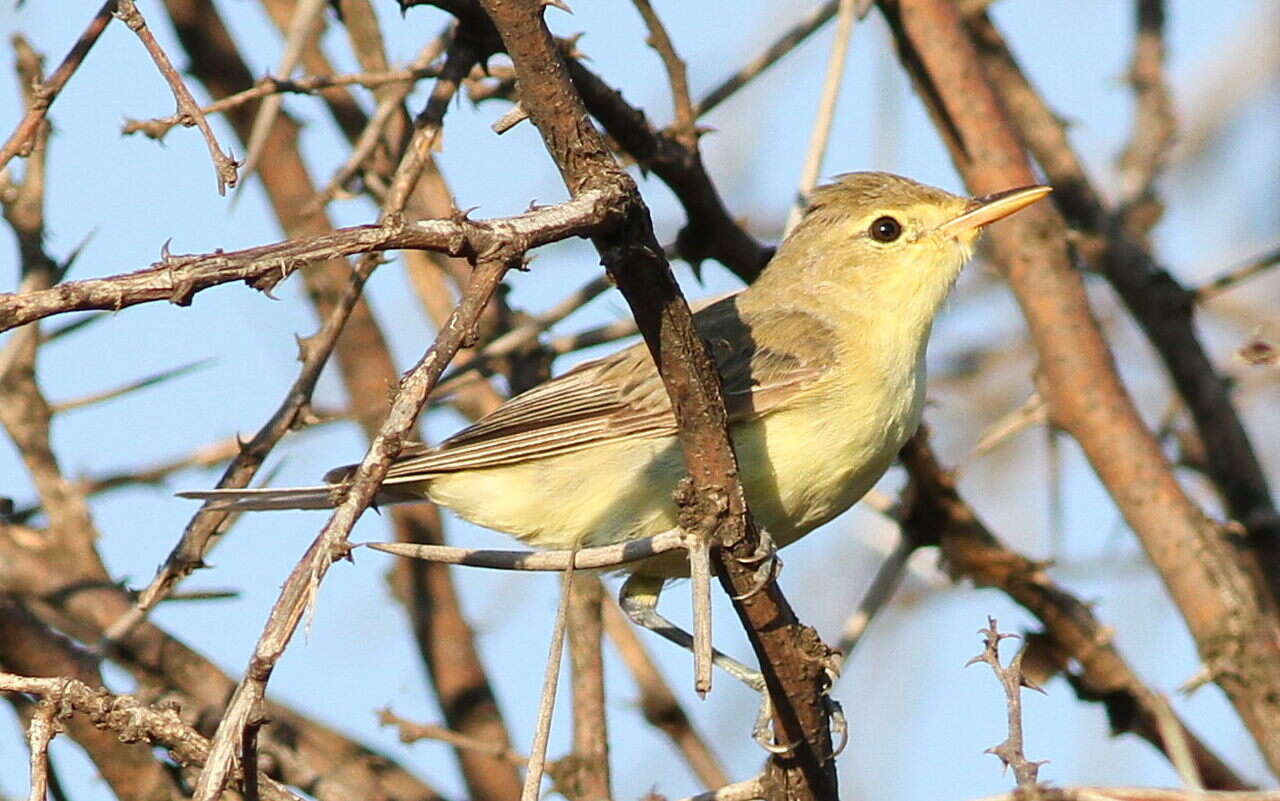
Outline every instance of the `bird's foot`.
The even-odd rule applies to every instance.
[[[740,563],[753,568],[754,575],[752,587],[743,593],[732,596],[734,600],[745,600],[760,592],[769,581],[776,578],[782,567],[782,562],[777,556],[777,547],[772,538],[764,528],[758,530],[759,542],[754,553],[747,557],[739,560]]]

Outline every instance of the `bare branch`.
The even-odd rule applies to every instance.
[[[1025,687],[1043,692],[1022,673],[1021,666],[1021,651],[1006,668],[999,660],[999,644],[1001,640],[1017,636],[998,632],[995,619],[988,617],[988,627],[979,631],[983,636],[984,648],[982,653],[972,658],[967,664],[982,662],[990,666],[999,681],[1006,696],[1008,735],[1002,743],[986,750],[1001,759],[1006,768],[1012,767],[1020,790],[1030,799],[1038,799],[1038,770],[1045,762],[1034,762],[1027,759],[1023,750],[1023,738],[1021,704],[1021,689]]]
[[[174,709],[153,707],[142,703],[132,696],[112,694],[101,688],[95,689],[77,680],[62,678],[35,678],[0,672],[0,691],[24,693],[36,696],[48,702],[53,709],[65,709],[88,716],[99,725],[116,732],[129,742],[143,742],[164,747],[183,764],[199,766],[204,763],[209,753],[209,741],[184,723]],[[257,778],[264,801],[302,801],[274,780],[264,775]]]
[[[238,251],[176,256],[168,254],[149,268],[106,278],[68,282],[43,291],[0,295],[0,331],[60,313],[90,309],[116,310],[145,302],[167,300],[178,305],[188,305],[197,291],[233,281],[244,281],[260,291],[268,291],[298,268],[310,262],[363,253],[409,248],[437,250],[457,256],[481,257],[508,242],[520,242],[527,249],[574,236],[586,236],[611,225],[620,211],[604,192],[589,192],[564,204],[537,209],[518,216],[477,222],[468,219],[407,221],[394,217],[382,224],[351,227],[312,237],[297,237],[277,243]]]
[[[228,186],[234,187],[238,181],[236,161],[230,156],[223,153],[208,123],[194,99],[151,32],[133,0],[116,0],[115,14],[131,30],[137,35],[171,89],[180,113],[187,117],[185,124],[194,125],[199,129],[207,144],[215,170],[219,195],[224,195]]]
[[[0,149],[0,170],[16,155],[29,155],[37,131],[43,122],[50,106],[70,78],[79,67],[110,21],[116,9],[116,0],[106,0],[55,71],[48,79],[33,88],[27,110],[23,117]]]

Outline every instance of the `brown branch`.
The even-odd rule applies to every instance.
[[[1128,80],[1135,93],[1135,115],[1132,135],[1120,158],[1122,193],[1119,224],[1135,239],[1141,239],[1159,219],[1160,209],[1154,197],[1154,183],[1168,160],[1175,140],[1176,122],[1172,98],[1164,76],[1165,48],[1164,32],[1165,18],[1165,0],[1136,0],[1136,33]]]
[[[667,736],[705,787],[717,788],[729,784],[729,779],[704,738],[695,728],[655,665],[637,634],[635,626],[629,622],[615,601],[606,598],[603,619],[605,632],[630,673],[640,693],[640,707],[647,721]]]
[[[829,652],[813,631],[799,624],[773,580],[760,587],[748,562],[758,553],[759,541],[737,478],[738,468],[729,439],[718,379],[704,344],[693,329],[690,314],[653,234],[649,215],[629,177],[614,163],[603,140],[592,127],[557,47],[541,18],[542,5],[534,0],[483,0],[482,5],[491,17],[514,64],[521,89],[521,103],[540,133],[572,196],[597,187],[612,187],[629,201],[622,225],[594,240],[603,260],[631,307],[670,395],[691,480],[685,514],[726,550],[716,552],[721,581],[732,597],[761,663],[775,711],[775,730],[793,749],[789,754],[769,759],[767,779],[779,798],[836,798],[837,791],[827,709],[822,696],[828,682],[825,667]]]
[[[273,244],[236,251],[174,256],[167,253],[149,268],[105,278],[76,281],[33,292],[0,294],[0,331],[60,313],[93,309],[117,310],[141,303],[163,300],[187,306],[197,291],[238,280],[266,293],[295,270],[310,263],[357,254],[409,248],[437,250],[457,256],[477,257],[507,242],[524,242],[527,249],[574,236],[587,236],[599,222],[612,214],[602,193],[590,193],[561,206],[540,208],[514,217],[480,221],[466,219],[405,221],[394,217],[379,225],[354,226],[311,237],[297,237]]]
[[[319,585],[333,562],[346,556],[349,546],[345,539],[360,514],[368,507],[404,440],[408,438],[434,384],[459,348],[473,337],[473,326],[508,268],[518,263],[525,250],[524,241],[512,238],[506,247],[494,247],[479,264],[466,293],[429,350],[402,382],[386,419],[355,473],[345,497],[285,583],[255,649],[249,667],[233,695],[212,742],[209,763],[202,772],[194,794],[196,801],[215,801],[225,786],[247,727],[260,717],[267,680],[290,640],[305,610],[314,605]],[[609,216],[602,212],[587,222],[597,226]]]
[[[1152,434],[1146,429],[1118,377],[1087,300],[1079,274],[1069,259],[1064,222],[1051,207],[1040,207],[1007,221],[990,233],[998,267],[1009,282],[1019,302],[1039,354],[1043,391],[1053,422],[1075,438],[1159,572],[1196,641],[1207,668],[1227,694],[1274,770],[1280,771],[1280,628],[1253,554],[1240,552],[1183,492]],[[970,189],[977,195],[1036,181],[1006,113],[986,80],[972,41],[954,5],[942,0],[881,0],[902,54]]]
[[[209,753],[209,741],[181,720],[174,708],[157,708],[142,703],[132,696],[112,694],[101,688],[95,689],[78,680],[58,677],[42,678],[0,672],[0,691],[24,693],[36,696],[58,708],[85,715],[97,725],[117,733],[123,742],[142,743],[163,747],[182,764],[198,766],[204,763]],[[262,799],[269,801],[300,801],[300,797],[267,776],[258,776]],[[236,785],[241,784],[241,775],[237,770],[234,776]]]
[[[1069,143],[1063,125],[1031,87],[994,26],[986,18],[976,18],[970,28],[986,72],[1022,136],[1055,187],[1054,199],[1072,226],[1088,234],[1080,251],[1097,265],[1156,348],[1205,445],[1206,472],[1222,496],[1230,515],[1244,526],[1263,566],[1272,598],[1280,598],[1280,519],[1266,477],[1230,395],[1228,383],[1219,373],[1199,339],[1194,326],[1193,296],[1157,263],[1150,251],[1110,221],[1110,214]]]
[[[23,117],[0,149],[0,170],[16,155],[29,155],[37,132],[44,122],[47,112],[54,100],[83,61],[109,23],[116,8],[116,0],[106,0],[51,76],[37,85],[32,85],[27,109]]]
[[[938,545],[943,564],[954,579],[967,578],[976,586],[999,589],[1036,617],[1044,631],[1040,638],[1055,669],[1063,674],[1082,701],[1104,704],[1114,734],[1132,732],[1168,755],[1159,724],[1163,706],[1156,692],[1144,683],[1115,647],[1110,629],[1095,617],[1091,606],[1063,589],[1048,576],[1045,563],[1031,560],[1009,548],[994,535],[958,493],[953,475],[942,468],[929,445],[927,430],[922,428],[899,454],[911,480],[897,516],[906,539],[919,545]],[[1181,737],[1189,744],[1196,769],[1209,790],[1241,790],[1250,788],[1180,721]]]
[[[34,676],[59,677],[79,680],[90,686],[102,686],[103,682],[94,658],[42,623],[15,596],[0,592],[0,663],[6,671]],[[72,716],[59,721],[66,731],[85,751],[112,792],[122,801],[153,801],[158,798],[172,798],[181,793],[168,769],[154,758],[149,748],[143,745],[123,743],[115,733],[100,728],[84,716]]]
[[[659,56],[667,73],[674,112],[673,130],[674,138],[688,148],[696,148],[698,133],[695,128],[696,118],[689,92],[686,64],[679,56],[664,26],[648,0],[632,0],[649,32],[646,42]]]
[[[405,83],[413,83],[437,75],[437,69],[431,65],[388,70],[328,75],[310,75],[289,79],[268,75],[261,78],[250,88],[202,106],[200,110],[206,116],[221,113],[274,94],[317,94],[327,89],[356,85],[370,89]],[[182,113],[168,116],[143,120],[129,120],[120,128],[123,134],[141,133],[153,139],[162,139],[173,127],[183,124],[185,117]]]
[[[604,587],[595,575],[578,573],[574,575],[567,622],[571,676],[573,730],[572,735],[572,770],[558,767],[552,772],[556,779],[556,788],[572,801],[612,798],[609,762],[609,742],[606,721],[604,671],[602,655],[602,605],[605,599]]]
[[[979,632],[983,637],[984,647],[982,653],[970,659],[966,666],[979,662],[987,664],[992,669],[1000,683],[1006,699],[1007,721],[1008,732],[1005,740],[985,752],[998,756],[1006,768],[1012,767],[1020,790],[1024,797],[1033,800],[1038,798],[1038,770],[1045,762],[1028,760],[1023,749],[1023,734],[1021,698],[1021,689],[1025,687],[1043,692],[1023,674],[1021,667],[1022,651],[1007,666],[1002,665],[999,658],[999,643],[1004,639],[1018,636],[998,632],[996,620],[989,617],[987,627]]]
[[[171,89],[180,113],[187,116],[188,121],[183,124],[195,125],[199,129],[207,144],[214,167],[219,195],[225,194],[227,187],[234,187],[237,182],[237,163],[232,157],[223,153],[208,123],[194,99],[151,32],[133,0],[117,0],[115,13],[127,27],[137,35]]]
[[[705,259],[716,259],[747,283],[753,282],[773,255],[773,248],[763,246],[747,233],[730,215],[706,171],[697,147],[687,147],[672,134],[653,130],[642,111],[629,105],[620,94],[576,60],[569,60],[569,73],[590,114],[598,120],[612,139],[643,168],[651,171],[670,187],[684,209],[688,220],[677,236],[675,246],[679,257],[697,268]]]

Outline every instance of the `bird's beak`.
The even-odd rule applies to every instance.
[[[936,231],[948,236],[957,236],[964,233],[976,231],[982,227],[1012,214],[1044,197],[1053,190],[1049,185],[1035,185],[1003,191],[971,200],[964,213],[940,225]]]

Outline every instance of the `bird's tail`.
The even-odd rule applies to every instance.
[[[267,510],[326,509],[335,507],[344,495],[343,487],[332,485],[273,489],[219,489],[203,491],[184,491],[176,494],[180,497],[207,501],[206,508],[210,510],[237,511]]]

